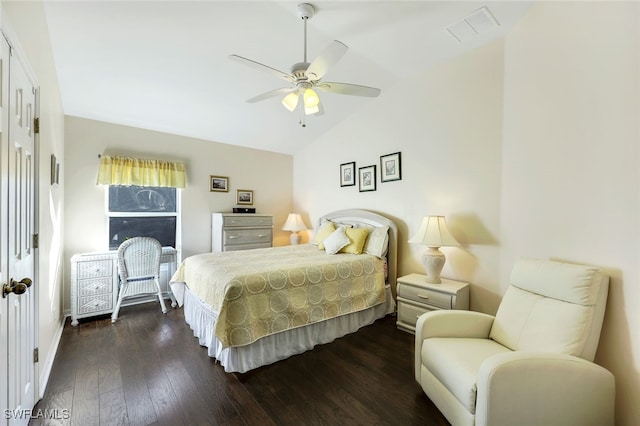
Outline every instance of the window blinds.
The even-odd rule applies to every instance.
[[[97,180],[97,184],[102,185],[129,185],[163,187],[185,188],[186,174],[184,164],[179,162],[174,162],[124,157],[101,155]]]

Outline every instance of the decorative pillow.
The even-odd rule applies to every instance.
[[[334,254],[338,253],[341,249],[349,244],[351,239],[346,235],[344,226],[339,226],[331,235],[324,240],[324,245],[325,249],[328,254]]]
[[[319,246],[317,247],[322,250],[325,249],[323,242],[326,238],[330,236],[330,235],[337,230],[333,222],[325,221],[321,226],[315,236],[314,240],[314,244]]]
[[[386,256],[388,249],[388,233],[389,227],[385,225],[386,226],[372,228],[366,241],[363,250],[363,252],[382,258],[382,257]]]
[[[341,249],[341,252],[353,254],[361,254],[366,240],[369,233],[369,228],[346,228],[346,234],[350,241],[350,243]]]

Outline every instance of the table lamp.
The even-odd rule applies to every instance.
[[[418,231],[408,242],[425,245],[429,248],[422,254],[422,261],[425,267],[426,273],[426,281],[430,283],[441,283],[440,274],[446,261],[446,257],[439,249],[439,247],[446,246],[454,246],[459,244],[450,233],[447,227],[446,221],[444,216],[429,216],[423,218]]]
[[[282,229],[286,231],[292,231],[292,234],[290,236],[290,241],[291,245],[296,245],[300,243],[301,238],[297,231],[307,230],[308,229],[304,223],[300,215],[295,213],[290,213]]]

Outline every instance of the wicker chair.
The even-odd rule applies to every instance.
[[[118,269],[120,285],[119,294],[115,309],[112,315],[112,323],[116,322],[121,304],[124,298],[143,294],[157,294],[163,313],[167,312],[159,282],[160,266],[160,259],[162,251],[161,245],[156,239],[147,237],[134,237],[123,242],[119,247],[117,252],[118,260]]]

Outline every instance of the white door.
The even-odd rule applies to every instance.
[[[0,35],[0,135],[0,287],[8,282],[7,254],[8,240],[8,113],[8,102],[9,46],[5,39]],[[8,322],[7,318],[8,306],[8,300],[0,298],[0,408],[8,409]],[[0,424],[6,424],[4,412]]]
[[[34,350],[36,345],[35,332],[35,285],[34,281],[35,267],[35,251],[33,244],[35,217],[35,150],[34,135],[35,89],[19,59],[10,52],[9,56],[8,125],[7,149],[3,146],[2,153],[6,153],[8,165],[7,202],[8,217],[7,230],[7,247],[2,256],[7,258],[5,278],[14,292],[8,293],[2,300],[6,314],[5,324],[7,328],[7,407],[14,415],[5,415],[9,424],[28,424],[30,411],[35,403],[35,370]]]

